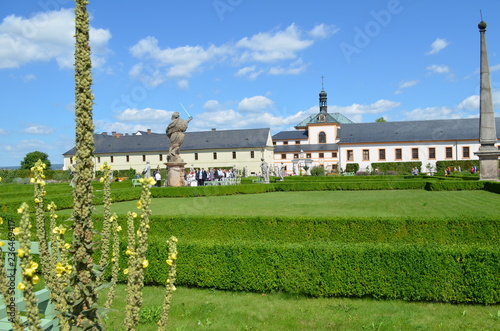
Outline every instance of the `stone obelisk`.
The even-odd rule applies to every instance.
[[[492,99],[490,77],[490,71],[488,63],[488,58],[485,33],[487,24],[482,20],[478,25],[480,33],[480,122],[479,132],[480,140],[480,148],[475,154],[479,157],[480,169],[480,180],[489,180],[498,181],[498,159],[500,155],[500,151],[494,146],[497,142],[497,136],[496,132],[494,111]]]

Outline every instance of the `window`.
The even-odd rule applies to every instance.
[[[197,160],[198,160],[198,153],[194,153],[194,159]]]
[[[142,155],[142,161],[145,162],[146,162],[146,155]]]
[[[326,143],[326,136],[325,132],[320,132],[318,138],[319,143]]]
[[[398,148],[396,149],[395,150],[395,159],[397,160],[401,160],[402,158],[402,149]]]
[[[299,154],[297,153],[294,154],[294,159],[298,159],[299,158]]]
[[[96,162],[101,163],[101,159],[100,156],[98,157],[97,158],[98,161]]]
[[[429,155],[429,159],[435,159],[436,157],[436,149],[434,147],[430,147],[428,150]]]
[[[337,158],[338,157],[338,153],[336,152],[332,152],[332,158]]]
[[[216,160],[217,158],[217,152],[213,152],[213,159]]]
[[[233,151],[232,154],[232,158],[235,159],[236,159],[236,151]]]
[[[319,158],[324,158],[324,153],[319,153]]]
[[[363,152],[363,160],[369,160],[369,151],[368,149],[364,149]]]
[[[379,149],[379,160],[386,160],[386,150],[384,149]]]
[[[452,147],[446,147],[445,150],[445,156],[448,160],[449,159],[453,158],[453,152]]]
[[[348,150],[346,151],[347,153],[347,161],[353,161],[354,159],[353,154],[353,150]]]
[[[126,162],[130,162],[130,156],[128,155],[126,155]]]
[[[254,152],[255,151],[250,151],[250,158],[254,158],[255,157]]]
[[[412,148],[412,159],[414,159],[414,160],[419,158],[419,152],[418,148]]]
[[[283,141],[283,145],[288,145],[288,141]]]
[[[110,156],[110,163],[113,163],[114,161],[114,156]]]
[[[159,154],[159,161],[163,161],[163,155],[161,154]]]
[[[468,146],[463,146],[462,148],[462,152],[463,158],[470,158],[470,147]]]
[[[307,153],[306,156],[306,158],[310,159],[311,157],[311,153]]]
[[[276,145],[276,141],[273,141],[273,145]]]
[[[286,159],[286,154],[284,153],[285,154],[281,154],[281,159]]]
[[[301,142],[299,141],[295,141],[296,146],[297,145],[300,145]]]

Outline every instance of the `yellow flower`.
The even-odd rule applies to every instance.
[[[22,214],[24,210],[21,206],[20,208],[17,209],[17,213]]]
[[[2,181],[2,177],[0,177],[0,181]]]
[[[154,178],[153,177],[149,177],[148,180],[148,184],[150,185],[154,185],[156,182]]]
[[[17,257],[23,257],[27,254],[26,253],[22,248],[19,248],[18,251],[17,255],[19,256]]]
[[[64,248],[66,249],[70,249],[71,247],[72,246],[68,243],[65,243]]]
[[[178,242],[178,239],[176,237],[172,237],[171,240],[174,242]]]
[[[173,284],[171,288],[172,291],[176,291],[176,288]]]
[[[138,202],[137,200],[136,206],[139,210],[140,209],[142,208],[142,203],[140,199]]]
[[[1,247],[5,246],[5,242],[4,241],[0,241],[0,247]]]
[[[171,253],[173,254],[170,254],[169,258],[173,260],[175,260],[177,256],[177,254],[175,253]]]
[[[133,255],[134,253],[132,249],[128,248],[126,252],[126,255]]]
[[[137,213],[133,212],[132,211],[132,216],[133,218],[137,218]]]
[[[33,268],[27,268],[26,270],[25,268],[24,275],[25,275],[29,277],[32,277],[34,273],[36,270]]]
[[[19,227],[15,227],[17,228],[14,228],[12,232],[13,232],[13,234],[17,236],[17,234],[18,236],[21,232]]]
[[[101,184],[102,183],[103,183],[105,179],[102,177],[100,179]]]
[[[32,283],[35,284],[39,283],[40,279],[38,275],[34,275],[31,280],[32,280]]]
[[[58,277],[62,276],[63,272],[64,274],[65,268],[62,264],[63,263],[57,263],[56,268],[56,274]]]
[[[36,203],[40,203],[40,200],[37,198],[35,198],[34,201]]]
[[[166,262],[169,266],[172,266],[173,264],[173,260],[169,259],[167,259]]]
[[[66,230],[62,225],[59,227],[59,233],[61,234],[65,234]]]
[[[122,227],[118,225],[116,229],[117,232],[120,232],[122,229]]]
[[[24,283],[20,282],[19,284],[18,282],[17,289],[19,289],[21,291],[23,291],[26,287]]]
[[[0,217],[0,225],[4,224],[3,223],[3,219],[4,218]]]
[[[67,275],[71,274],[72,270],[72,266],[68,264],[67,263],[65,271],[69,274]]]
[[[36,179],[35,181],[35,178],[30,178],[30,183],[35,183]]]
[[[111,260],[111,262],[116,262],[116,258],[113,257]]]
[[[142,265],[143,268],[147,268],[149,265],[149,264],[148,260],[143,260]]]
[[[123,272],[125,275],[128,274],[129,271],[127,267],[126,269],[123,270]]]
[[[140,178],[139,181],[141,184],[145,182],[146,179],[144,178]]]
[[[52,233],[55,234],[59,234],[60,232],[59,227],[55,227],[54,229],[53,227]]]
[[[48,206],[47,204],[47,209],[49,212],[52,208],[52,205],[50,204]]]

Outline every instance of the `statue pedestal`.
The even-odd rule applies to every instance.
[[[478,151],[474,153],[479,157],[480,173],[480,180],[495,181],[499,181],[498,174],[498,159],[500,156],[500,151],[493,146],[489,147],[480,147]]]
[[[166,165],[167,169],[167,175],[166,186],[173,187],[177,187],[186,186],[186,183],[184,178],[185,174],[184,167],[186,163],[182,162],[166,162],[168,163],[163,163]]]

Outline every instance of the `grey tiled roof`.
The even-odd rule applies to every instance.
[[[291,144],[293,145],[278,145],[274,146],[274,152],[277,153],[298,152],[302,151],[306,152],[317,151],[337,151],[338,149],[338,145],[336,144],[311,144],[297,145]]]
[[[243,148],[262,148],[267,146],[267,140],[270,134],[270,129],[265,128],[261,129],[222,130],[195,132],[186,132],[184,142],[181,148],[181,151],[193,150]],[[95,134],[95,154],[128,153],[151,152],[164,152],[169,150],[169,140],[165,134],[153,133],[149,134],[141,131],[141,135],[124,135],[119,138],[109,135]],[[77,149],[73,148],[62,155],[74,155]]]
[[[306,130],[294,130],[292,131],[283,131],[279,132],[272,136],[273,141],[274,140],[290,140],[303,139],[307,139],[308,137],[308,131]]]
[[[460,119],[438,120],[412,121],[389,122],[355,123],[342,125],[339,144],[352,143],[374,143],[397,142],[436,141],[467,140],[479,140],[479,119]],[[496,124],[497,136],[500,137],[500,118],[496,118]]]

